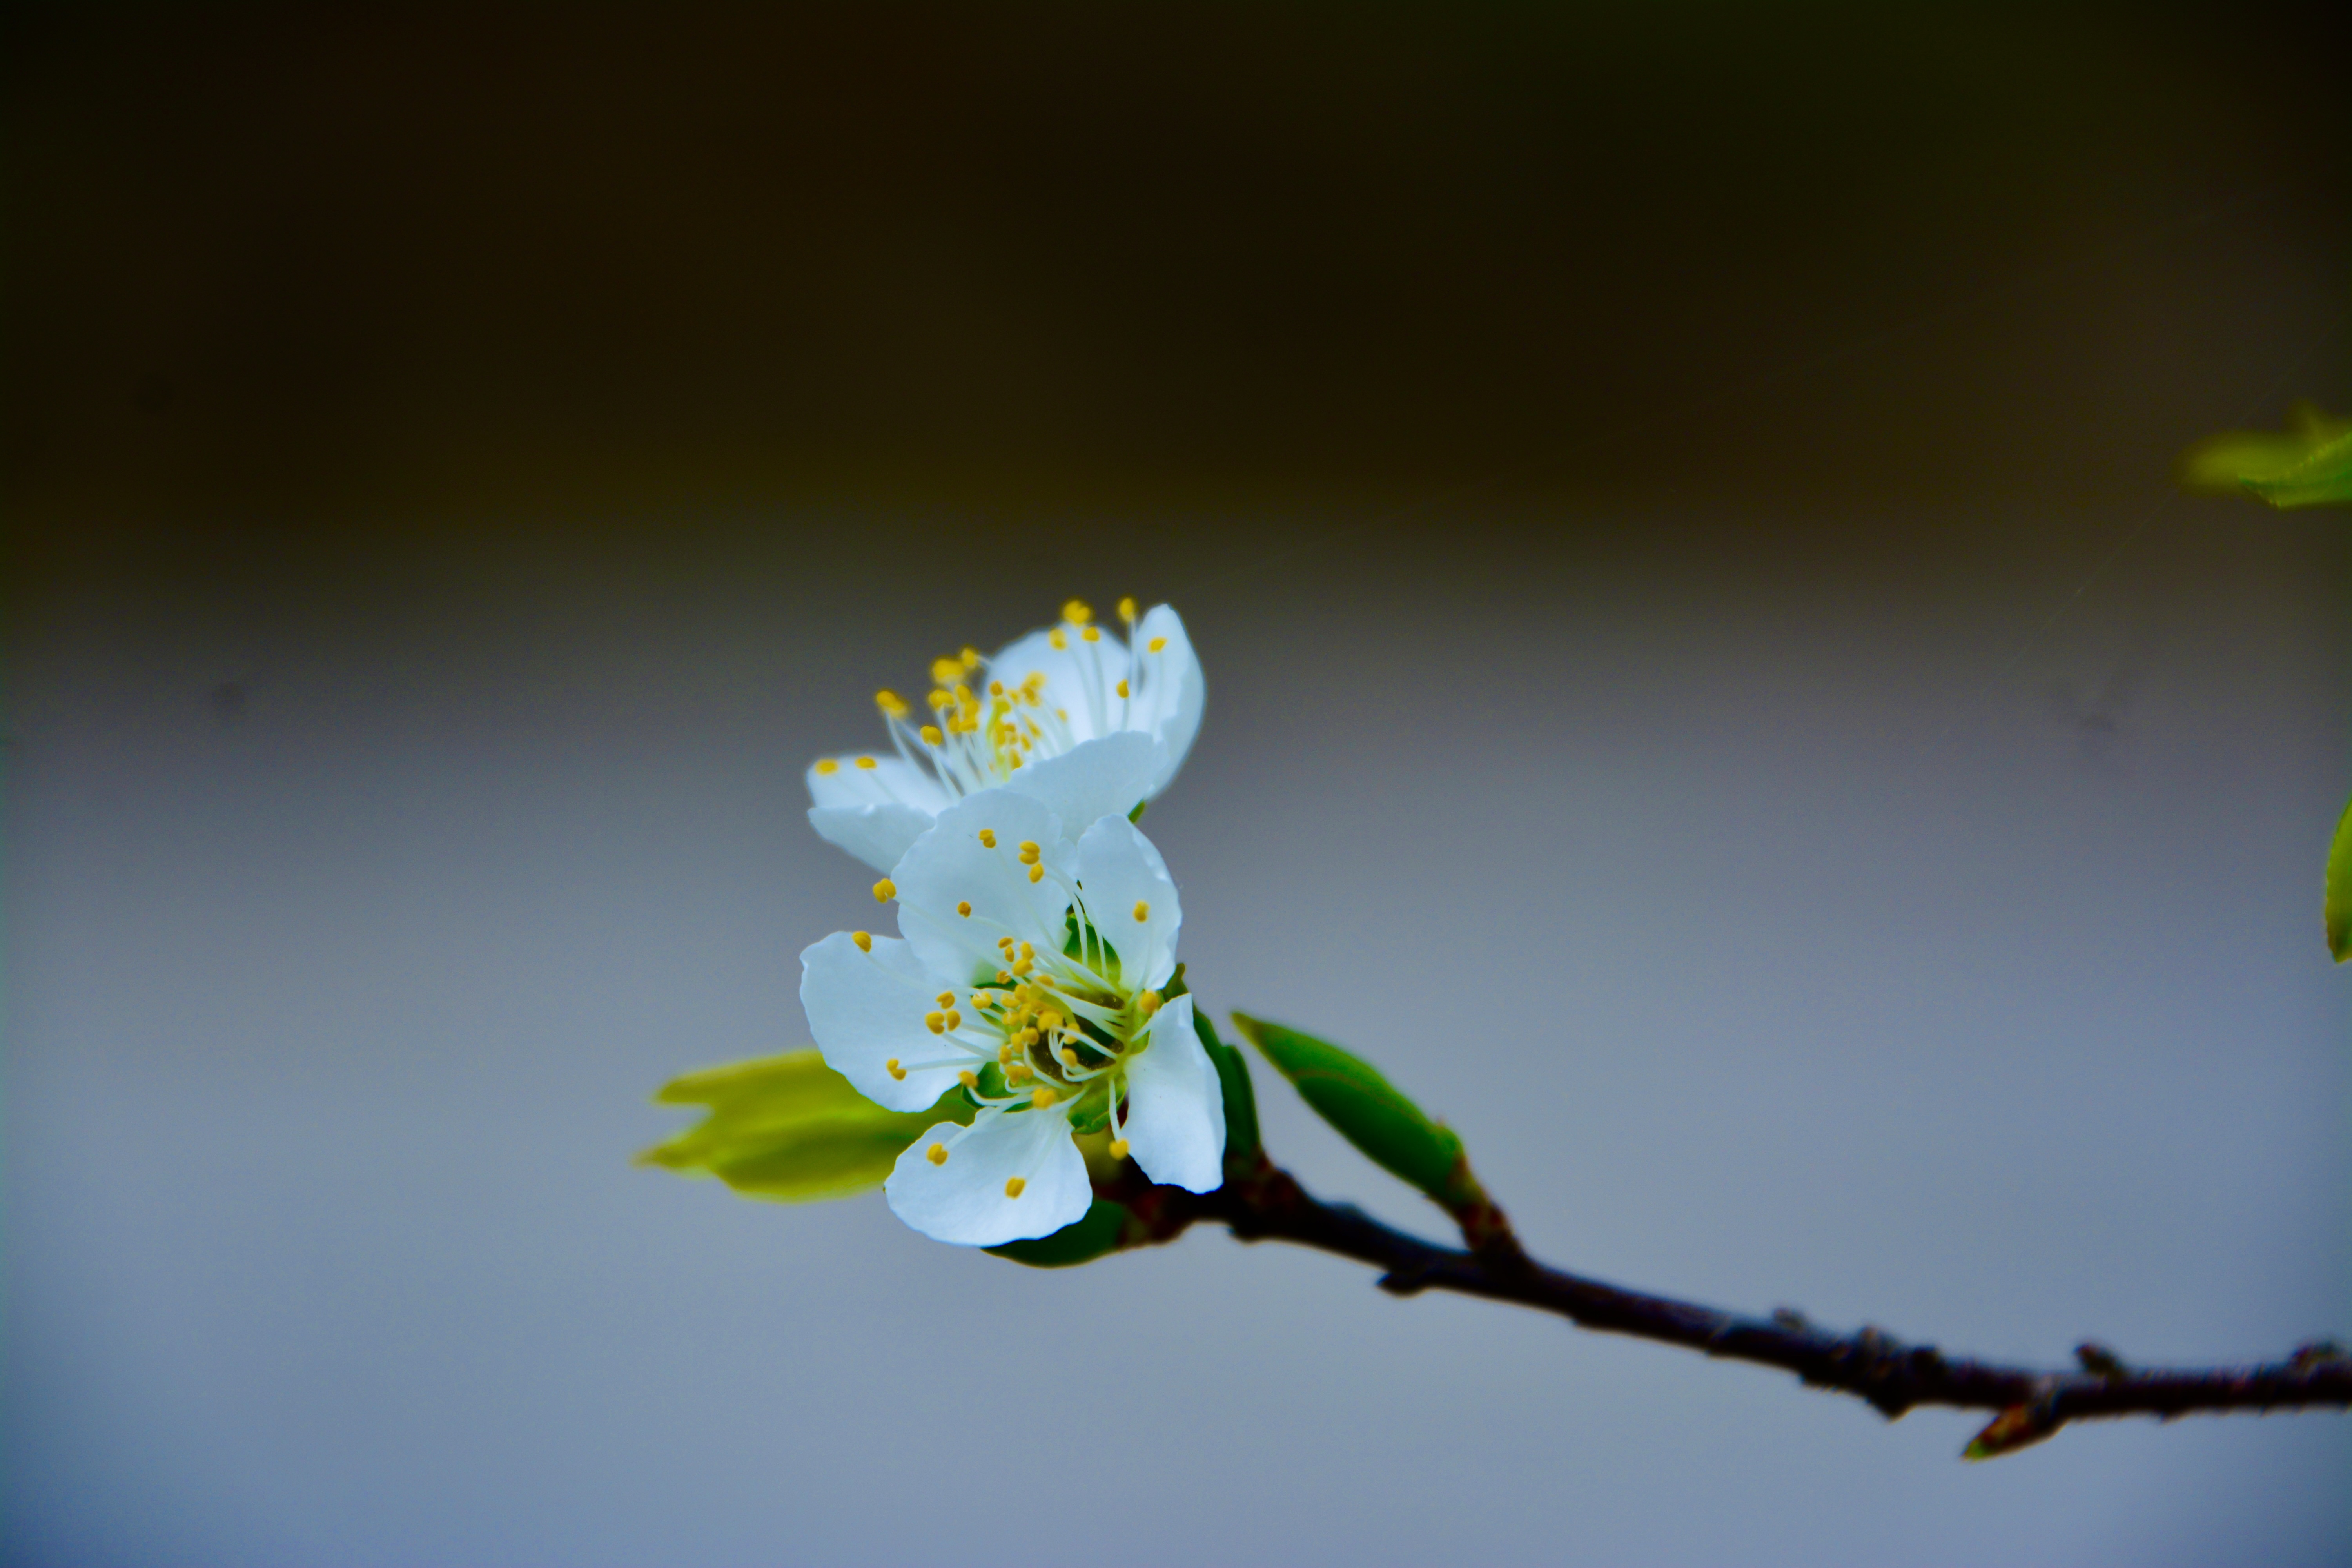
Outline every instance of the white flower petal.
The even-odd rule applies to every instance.
[[[1188,994],[1166,1005],[1153,1019],[1149,1047],[1130,1058],[1126,1070],[1129,1103],[1122,1131],[1133,1158],[1152,1181],[1203,1194],[1220,1187],[1226,1131],[1221,1084],[1215,1068],[1193,1031],[1192,998]]]
[[[893,803],[856,806],[819,805],[810,808],[807,818],[820,837],[847,851],[878,871],[888,872],[924,831],[932,825],[933,813],[906,805]]]
[[[860,766],[857,756],[842,756],[812,765],[804,774],[813,803],[819,807],[853,806],[898,803],[932,816],[950,803],[947,792],[929,773],[898,756],[867,754],[864,760],[873,763],[871,767]]]
[[[1076,834],[1106,814],[1124,818],[1152,794],[1155,781],[1163,772],[1163,749],[1158,741],[1139,731],[1125,731],[1085,742],[1061,755],[1030,764],[1014,773],[1004,787],[1044,802],[1059,816],[1065,834]]]
[[[1051,952],[1062,950],[1074,857],[1055,814],[1040,801],[1008,790],[992,789],[973,794],[943,812],[894,868],[901,931],[929,968],[952,985],[970,984],[976,973],[999,967],[998,940],[1007,934]],[[1033,883],[1018,852],[1024,841],[1038,843],[1049,874]],[[992,848],[982,842],[982,829],[994,837]],[[972,908],[969,916],[958,912],[964,902]]]
[[[1164,789],[1179,771],[1199,730],[1204,707],[1205,689],[1202,668],[1179,615],[1171,607],[1161,604],[1147,612],[1136,629],[1139,700],[1129,722],[1153,731],[1165,746],[1165,756],[1152,793]],[[1159,652],[1150,651],[1155,639],[1166,639]]]
[[[1116,696],[1116,684],[1129,676],[1129,652],[1118,638],[1105,632],[1094,644],[1087,644],[1067,626],[1059,627],[1068,647],[1058,650],[1050,644],[1054,629],[1033,633],[1007,646],[990,660],[991,675],[1011,686],[1020,684],[1034,673],[1045,676],[1042,706],[1063,714],[1074,741],[1084,741],[1129,725],[1121,721],[1122,700]]]
[[[1156,847],[1122,815],[1108,815],[1097,819],[1078,842],[1076,869],[1085,902],[1096,928],[1120,957],[1122,984],[1134,991],[1163,985],[1173,972],[1181,914],[1177,889]]]
[[[923,1019],[933,1009],[940,981],[928,973],[908,943],[886,937],[870,937],[872,952],[860,951],[850,933],[835,932],[803,951],[800,995],[814,1037],[826,1062],[865,1096],[890,1110],[925,1110],[955,1083],[968,1055],[929,1029]],[[892,1076],[887,1064],[895,1058],[903,1065],[904,1079]]]
[[[1009,1112],[983,1109],[970,1129],[943,1121],[921,1136],[900,1156],[884,1186],[890,1207],[908,1226],[936,1240],[981,1247],[1049,1235],[1084,1216],[1093,1197],[1085,1163],[1071,1137],[1065,1109]],[[929,1152],[935,1143],[947,1149],[949,1157],[935,1164]],[[1019,1180],[1018,1196],[1007,1195],[1008,1181]]]

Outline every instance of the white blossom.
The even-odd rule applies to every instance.
[[[1172,781],[1199,728],[1204,700],[1202,675],[1180,616],[1164,604],[1138,617],[1132,599],[1118,605],[1128,638],[1097,625],[1087,605],[1073,599],[1056,626],[1020,638],[990,658],[971,648],[933,661],[925,721],[901,696],[886,689],[876,696],[892,743],[888,752],[828,756],[809,769],[810,822],[820,836],[882,871],[889,869],[944,809],[975,792],[1005,786],[1039,799],[1078,831],[1105,815],[1127,816]]]
[[[870,1099],[893,1110],[922,1110],[958,1087],[980,1107],[969,1127],[943,1120],[908,1146],[885,1186],[892,1210],[914,1228],[939,1240],[982,1247],[1048,1235],[1085,1215],[1092,1194],[1076,1132],[1100,1126],[1113,1157],[1131,1156],[1152,1181],[1205,1193],[1221,1184],[1225,1125],[1218,1074],[1194,1033],[1190,994],[1166,999],[1181,919],[1178,892],[1157,849],[1119,811],[1101,814],[1073,842],[1053,806],[1011,788],[987,788],[944,806],[875,892],[898,905],[901,938],[838,931],[804,950],[801,998],[824,1060]]]

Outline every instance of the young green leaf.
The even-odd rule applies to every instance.
[[[845,1196],[881,1184],[908,1144],[943,1118],[968,1124],[975,1112],[960,1090],[952,1090],[926,1112],[891,1112],[865,1099],[812,1049],[690,1073],[672,1081],[655,1095],[655,1103],[706,1106],[707,1118],[635,1157],[639,1165],[656,1165],[688,1175],[712,1174],[746,1196],[800,1203]]]
[[[1219,1076],[1226,1131],[1223,1161],[1228,1173],[1246,1172],[1255,1165],[1262,1147],[1254,1089],[1245,1059],[1237,1048],[1220,1040],[1204,1010],[1196,1005],[1193,1016],[1195,1031]]]
[[[1132,1213],[1122,1204],[1097,1196],[1083,1217],[1048,1236],[984,1248],[992,1255],[1035,1268],[1065,1268],[1089,1262],[1119,1249],[1129,1229]]]
[[[1295,1085],[1309,1105],[1365,1155],[1444,1205],[1454,1208],[1463,1199],[1462,1182],[1469,1170],[1459,1135],[1432,1120],[1372,1066],[1333,1044],[1237,1013],[1233,1016],[1236,1029]]]
[[[2352,960],[2352,801],[2348,801],[2336,829],[2326,873],[2324,911],[2325,928],[2330,950],[2338,963]]]
[[[2278,432],[2231,431],[2211,437],[2182,454],[2178,473],[2183,487],[2199,493],[2227,494],[2252,493],[2282,509],[2352,500],[2352,420],[2330,418],[2307,402],[2291,408],[2285,430]]]

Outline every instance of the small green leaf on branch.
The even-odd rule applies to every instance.
[[[906,1147],[942,1118],[968,1124],[975,1111],[958,1089],[926,1111],[893,1113],[866,1099],[811,1049],[689,1073],[672,1081],[655,1095],[655,1103],[707,1107],[707,1118],[635,1156],[635,1164],[658,1166],[689,1175],[712,1174],[746,1196],[785,1202],[804,1202],[846,1196],[881,1184]]]
[[[1294,1085],[1311,1108],[1366,1156],[1451,1210],[1477,1194],[1459,1135],[1432,1119],[1370,1064],[1337,1046],[1283,1026],[1236,1013],[1234,1026]]]
[[[1963,1458],[1973,1462],[2008,1455],[2050,1437],[2062,1424],[2052,1418],[2043,1404],[2039,1402],[2030,1405],[2019,1405],[2007,1407],[1976,1436],[1964,1451]]]
[[[2326,871],[2324,908],[2325,929],[2329,948],[2337,963],[2352,960],[2352,801],[2348,801],[2336,829]]]
[[[1097,1196],[1084,1216],[1049,1236],[1015,1241],[984,1249],[992,1255],[1034,1268],[1066,1268],[1091,1262],[1123,1247],[1135,1223],[1131,1211],[1117,1201]]]
[[[2286,429],[2279,432],[2231,431],[2210,437],[2182,454],[2178,471],[2180,484],[2190,491],[2212,494],[2251,493],[2283,510],[2352,500],[2352,420],[2331,418],[2308,403],[2298,403],[2290,410]]]

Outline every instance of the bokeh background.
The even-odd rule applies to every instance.
[[[2170,460],[2208,431],[2352,402],[2352,152],[2342,138],[2342,16],[2262,7],[1667,5],[698,8],[14,7],[0,26],[0,483],[5,486],[5,1557],[18,1563],[2326,1563],[2352,1551],[2352,1424],[2329,1415],[2087,1427],[1997,1465],[1959,1464],[1966,1416],[1879,1417],[1789,1381],[1470,1301],[1388,1300],[1343,1261],[1197,1232],[1172,1247],[1050,1274],[923,1242],[868,1199],[782,1209],[627,1164],[679,1120],[645,1098],[678,1070],[802,1045],[796,952],[870,910],[866,873],[805,830],[800,767],[877,734],[868,696],[958,643],[1009,640],[1073,595],[1176,602],[1204,657],[1212,700],[1194,758],[1147,821],[1185,888],[1184,952],[1203,1000],[1317,1027],[1371,1056],[1453,1121],[1540,1254],[1603,1278],[2056,1364],[2086,1335],[2144,1361],[2257,1358],[2352,1326],[2347,984],[2321,945],[2318,868],[2352,772],[2352,542],[2343,517],[2176,496]],[[1259,1076],[1271,1145],[1314,1186],[1436,1234],[1440,1221]]]

